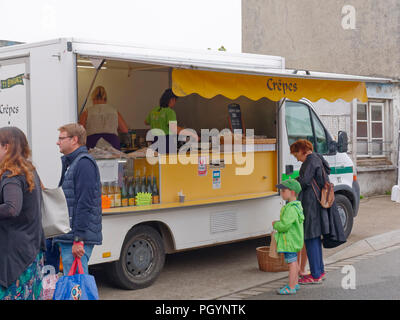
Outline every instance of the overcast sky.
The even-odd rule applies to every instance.
[[[121,42],[130,42],[143,44],[202,49],[210,48],[217,49],[222,45],[230,52],[241,52],[241,0],[114,0],[20,0],[16,1],[0,0],[0,15],[1,19],[0,40],[10,40],[26,42],[45,40],[61,37],[75,37],[99,40],[111,40]]]

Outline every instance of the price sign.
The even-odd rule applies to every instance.
[[[230,119],[232,130],[234,131],[235,129],[242,130],[243,133],[242,118],[240,107],[240,105],[236,104],[231,104],[229,105],[228,106],[228,111]]]

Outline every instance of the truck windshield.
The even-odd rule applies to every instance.
[[[328,153],[328,147],[326,133],[324,128],[322,124],[318,118],[312,110],[310,110],[310,111],[312,115],[312,120],[314,125],[315,137],[314,139],[318,153],[324,154]]]
[[[306,139],[313,143],[314,148],[316,152],[324,154],[328,152],[326,132],[322,124],[313,111],[306,105],[299,102],[287,101],[285,110],[286,112],[286,125],[289,145],[290,145],[300,139]]]

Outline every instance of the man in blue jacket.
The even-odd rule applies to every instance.
[[[101,186],[99,169],[95,161],[88,153],[86,146],[86,132],[83,126],[75,123],[65,125],[59,128],[59,138],[57,144],[60,150],[65,155],[61,158],[62,162],[62,172],[61,179],[59,184],[62,188],[66,197],[69,213],[71,228],[71,232],[55,238],[53,242],[58,243],[61,251],[64,275],[68,274],[73,262],[76,257],[81,258],[84,271],[88,275],[88,262],[94,246],[102,244],[102,218],[101,195]]]

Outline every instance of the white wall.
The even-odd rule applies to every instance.
[[[327,115],[350,115],[351,113],[351,102],[347,102],[341,99],[337,100],[334,102],[330,102],[324,99],[322,99],[318,101],[313,103],[318,113],[318,114]]]
[[[30,49],[30,93],[31,115],[31,126],[32,158],[43,183],[47,188],[53,188],[57,186],[61,175],[61,164],[59,148],[56,144],[59,135],[58,128],[63,125],[68,123],[75,122],[76,116],[76,94],[74,64],[75,60],[73,54],[65,50],[66,46],[65,41],[61,43],[47,46],[43,46]]]
[[[330,102],[324,99],[314,102],[315,110],[319,116],[334,140],[337,140],[338,131],[346,131],[350,140],[349,143],[349,150],[351,153],[352,147],[352,127],[351,123],[352,109],[352,102],[347,102],[341,99],[337,100],[334,102]]]
[[[106,90],[108,98],[108,103],[117,108],[127,123],[129,128],[149,128],[144,123],[145,118],[151,109],[159,104],[159,99],[164,91],[169,85],[169,76],[168,72],[145,71],[137,71],[133,72],[128,77],[128,70],[118,70],[106,69],[99,72],[92,90],[98,85],[102,85]],[[94,69],[78,68],[78,107],[80,111],[95,73]],[[86,106],[92,105],[90,94]]]

